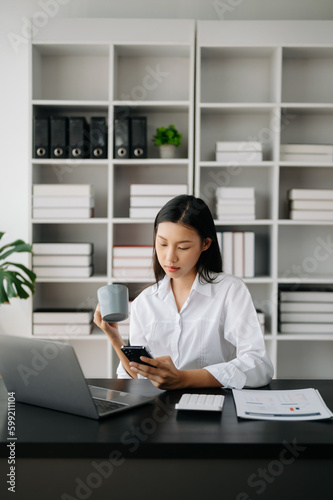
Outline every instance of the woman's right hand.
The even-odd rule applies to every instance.
[[[103,331],[107,334],[111,341],[119,338],[120,334],[119,335],[118,324],[116,323],[109,323],[103,320],[101,316],[99,303],[97,306],[94,315],[94,323]]]

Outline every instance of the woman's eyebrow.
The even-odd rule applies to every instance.
[[[177,243],[192,243],[192,240],[180,240],[182,241],[178,241]],[[167,241],[167,239],[160,235],[157,235],[157,236],[165,241]]]

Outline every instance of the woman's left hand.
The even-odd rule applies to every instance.
[[[184,376],[182,371],[176,368],[170,356],[162,356],[154,359],[143,357],[141,357],[141,360],[148,363],[152,366],[131,362],[130,366],[133,372],[141,375],[150,379],[154,386],[160,389],[166,389],[166,390],[183,388],[183,378]]]

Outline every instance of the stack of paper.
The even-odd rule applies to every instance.
[[[178,195],[187,193],[187,184],[132,184],[130,187],[130,203],[129,218],[155,218],[157,214],[164,204],[174,197]]]
[[[242,163],[254,162],[258,162],[262,161],[263,157],[262,152],[262,143],[254,141],[222,141],[216,143],[216,161],[221,162],[236,161]]]
[[[93,310],[55,309],[38,309],[33,312],[33,335],[46,336],[50,335],[67,337],[79,335],[87,335],[91,334],[93,327]]]
[[[75,218],[89,218],[93,217],[94,203],[93,186],[86,184],[35,184],[33,187],[33,218],[47,218],[45,219],[62,218],[68,219]]]
[[[152,262],[153,246],[136,245],[132,246],[113,246],[113,276],[116,278],[132,278],[153,279],[154,277]]]
[[[253,187],[218,187],[216,190],[216,216],[219,221],[232,220],[255,220],[255,191]]]
[[[280,160],[290,162],[294,161],[303,162],[333,162],[333,145],[321,144],[280,144]]]
[[[333,221],[333,189],[289,189],[290,214],[290,218],[294,220],[304,220]]]
[[[33,243],[33,270],[36,274],[38,278],[85,278],[93,275],[93,245],[90,243]]]
[[[232,232],[222,232],[222,248],[223,270],[225,273],[234,275],[243,278],[252,278],[255,274],[255,232],[250,232],[234,231]]]
[[[281,333],[333,333],[333,291],[282,291],[280,295],[279,309],[280,311],[280,329]]]

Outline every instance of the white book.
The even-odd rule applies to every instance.
[[[173,197],[182,194],[186,194],[188,189],[186,184],[130,184],[130,195],[156,195],[154,196],[160,195],[169,196]]]
[[[255,276],[255,233],[246,231],[244,234],[244,278],[251,278]]]
[[[90,255],[93,251],[93,243],[33,243],[33,254],[40,255]]]
[[[173,196],[164,196],[160,195],[162,196],[131,196],[130,199],[130,206],[133,207],[161,207],[173,198]]]
[[[262,143],[258,141],[220,141],[216,142],[216,151],[262,151]]]
[[[244,277],[244,236],[243,232],[239,231],[235,231],[233,234],[233,275],[240,277]]]
[[[223,205],[217,204],[216,211],[218,216],[242,214],[243,215],[255,215],[255,205],[253,204],[243,205],[245,204],[239,205]]]
[[[309,333],[317,334],[326,333],[333,333],[333,323],[327,323],[329,324],[321,323],[281,323],[280,328],[281,333],[300,333],[304,334]]]
[[[73,278],[80,277],[84,278],[89,277],[93,274],[93,266],[64,267],[56,266],[52,267],[34,266],[33,271],[37,276],[37,278]]]
[[[219,198],[218,197],[216,206],[218,207],[231,206],[247,206],[245,207],[251,206],[255,206],[255,198],[247,198],[243,199],[239,198]]]
[[[312,312],[317,313],[333,313],[333,301],[331,302],[280,302],[279,309],[280,307],[280,312],[304,312],[308,313]]]
[[[33,255],[33,265],[36,266],[89,266],[92,262],[92,255]]]
[[[114,257],[113,260],[113,267],[116,268],[128,268],[132,267],[136,268],[140,267],[144,267],[146,268],[152,265],[152,257],[138,257],[134,258],[128,257]]]
[[[133,258],[140,257],[150,257],[151,259],[153,252],[153,246],[151,245],[127,245],[121,246],[116,244],[113,248],[113,257],[135,257]]]
[[[158,213],[162,207],[147,207],[149,208],[141,207],[137,207],[133,208],[129,208],[129,217],[134,219],[139,218],[155,218]]]
[[[89,218],[93,217],[93,209],[88,207],[81,207],[77,208],[73,207],[43,208],[39,208],[33,207],[33,218],[45,218],[49,219],[54,218],[66,218],[64,219],[73,218]]]
[[[87,335],[91,334],[93,327],[93,323],[87,324],[33,324],[33,335],[45,336],[46,335],[68,336],[83,335]]]
[[[280,313],[280,322],[295,322],[302,323],[300,322],[311,323],[333,323],[333,313],[317,313],[295,312]]]
[[[247,163],[248,162],[261,162],[263,159],[262,152],[258,151],[236,151],[232,152],[216,151],[215,158],[217,162],[223,162],[234,161]]]
[[[307,153],[301,154],[303,153],[281,153],[280,156],[280,161],[291,162],[296,162],[294,161],[301,162],[332,162],[333,160],[333,155],[331,154],[319,154],[315,153],[313,154]]]
[[[255,215],[247,214],[228,214],[224,215],[219,215],[218,220],[219,221],[221,222],[226,221],[230,221],[255,220]]]
[[[333,189],[302,189],[294,188],[289,190],[288,194],[289,196],[289,200],[333,200]]]
[[[117,268],[113,270],[113,276],[116,278],[135,278],[152,279],[154,278],[154,274],[152,268],[125,268],[117,269]]]
[[[290,208],[293,210],[333,210],[333,200],[295,200],[290,202]]]
[[[216,190],[216,195],[217,199],[221,198],[223,199],[227,198],[228,199],[238,199],[236,198],[245,199],[254,199],[255,197],[255,191],[254,187],[218,187]]]
[[[233,274],[233,237],[232,232],[223,232],[222,235],[222,245],[223,251],[222,255],[223,263],[223,271],[228,274]]]
[[[295,220],[317,220],[319,221],[324,220],[333,220],[333,210],[313,210],[315,211],[309,210],[290,210],[290,219]]]
[[[44,196],[93,196],[94,192],[93,186],[89,184],[33,184],[33,195]]]
[[[52,208],[61,207],[77,207],[94,208],[94,197],[90,196],[43,196],[33,195],[33,207],[40,208],[45,208],[54,207]]]
[[[280,294],[280,301],[301,302],[329,302],[333,303],[333,291],[296,291],[298,292],[292,291],[282,291]]]
[[[302,144],[293,143],[289,144],[280,144],[280,152],[287,153],[309,153],[314,154],[312,153],[323,154],[329,154],[333,155],[333,144]]]
[[[33,312],[33,323],[36,324],[90,324],[93,319],[94,311],[89,309],[84,310],[66,309],[38,309]]]

